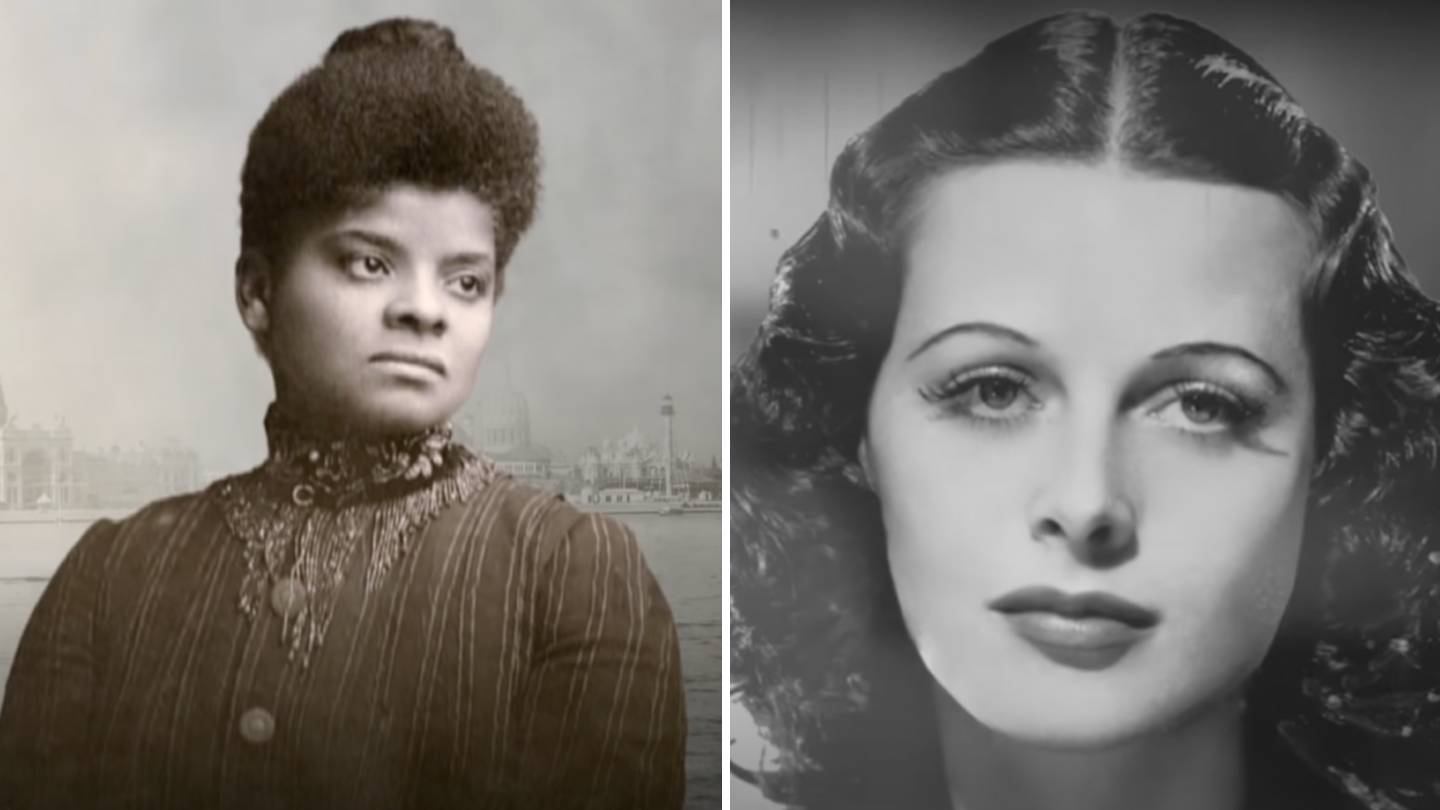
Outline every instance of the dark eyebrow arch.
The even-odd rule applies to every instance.
[[[489,270],[493,265],[493,258],[489,253],[475,252],[462,252],[445,258],[444,264],[448,266],[479,266]]]
[[[1162,360],[1180,357],[1235,357],[1245,360],[1261,369],[1270,380],[1279,393],[1283,394],[1289,392],[1289,386],[1280,374],[1269,364],[1253,353],[1241,347],[1217,342],[1202,341],[1182,344],[1159,351],[1152,355],[1152,360]]]
[[[963,322],[948,327],[932,335],[924,341],[905,358],[907,362],[944,340],[957,335],[966,334],[980,334],[1015,343],[1028,347],[1033,347],[1037,345],[1036,341],[1028,336],[1013,329],[990,322]]]
[[[369,244],[380,249],[393,254],[404,254],[404,249],[399,243],[381,234],[360,229],[351,228],[335,232],[332,236],[332,239],[352,238]]]
[[[382,234],[358,228],[350,228],[335,232],[331,238],[336,240],[350,238],[364,242],[393,255],[405,255],[406,251],[400,243]],[[448,266],[477,266],[492,267],[494,263],[493,256],[487,252],[472,252],[466,251],[446,257],[443,263]]]

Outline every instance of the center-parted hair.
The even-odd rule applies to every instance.
[[[532,221],[540,188],[538,127],[518,95],[497,75],[468,61],[448,28],[423,20],[395,18],[342,32],[330,47],[321,64],[303,73],[273,101],[252,132],[241,177],[241,246],[281,257],[309,217],[338,212],[396,183],[407,183],[438,190],[466,190],[490,207],[494,218],[498,271],[504,268],[518,241]]]
[[[902,285],[905,230],[928,182],[964,166],[1015,158],[1120,165],[1158,175],[1227,183],[1272,192],[1291,202],[1311,225],[1316,251],[1304,298],[1303,326],[1317,390],[1316,463],[1297,587],[1274,647],[1250,685],[1247,717],[1255,735],[1300,760],[1335,787],[1375,807],[1440,808],[1440,489],[1440,308],[1416,286],[1394,244],[1368,171],[1310,118],[1264,68],[1229,42],[1191,22],[1153,13],[1119,25],[1103,15],[1073,12],[1032,23],[993,42],[967,63],[934,79],[848,143],[833,165],[828,208],[780,261],[763,325],[732,371],[732,683],[774,750],[764,772],[749,775],[774,799],[801,807],[880,807],[922,784],[943,791],[928,680],[901,621],[886,561],[878,501],[862,480],[855,458],[874,381],[891,339]]]

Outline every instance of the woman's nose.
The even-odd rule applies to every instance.
[[[1063,542],[1080,561],[1096,567],[1113,567],[1133,557],[1138,549],[1133,501],[1120,474],[1120,461],[1113,431],[1094,430],[1082,435],[1070,435],[1059,442],[1053,465],[1042,477],[1033,501],[1029,518],[1032,537],[1038,542]]]
[[[447,323],[443,300],[437,285],[420,274],[416,274],[396,285],[394,295],[385,310],[386,324],[392,327],[408,329],[424,334],[443,335],[447,327]]]

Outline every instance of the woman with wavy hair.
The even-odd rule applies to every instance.
[[[847,145],[832,168],[829,208],[780,261],[767,318],[732,374],[732,675],[736,693],[773,750],[761,769],[736,771],[791,807],[1013,809],[1440,808],[1440,542],[1434,540],[1440,422],[1440,311],[1407,274],[1366,169],[1313,121],[1256,60],[1197,24],[1153,13],[1120,25],[1103,16],[1070,12],[1019,28],[910,96]]]

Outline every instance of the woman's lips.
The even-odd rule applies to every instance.
[[[1003,615],[1014,632],[1052,660],[1067,666],[1084,669],[1104,668],[1119,660],[1133,645],[1145,637],[1161,618],[1157,612],[1110,594],[1098,592],[1067,594],[1052,588],[1032,587],[1012,592],[990,603],[989,607]]]
[[[371,356],[370,360],[377,363],[392,364],[425,369],[439,376],[445,376],[446,372],[444,363],[437,359],[416,354],[396,352],[382,352]]]

